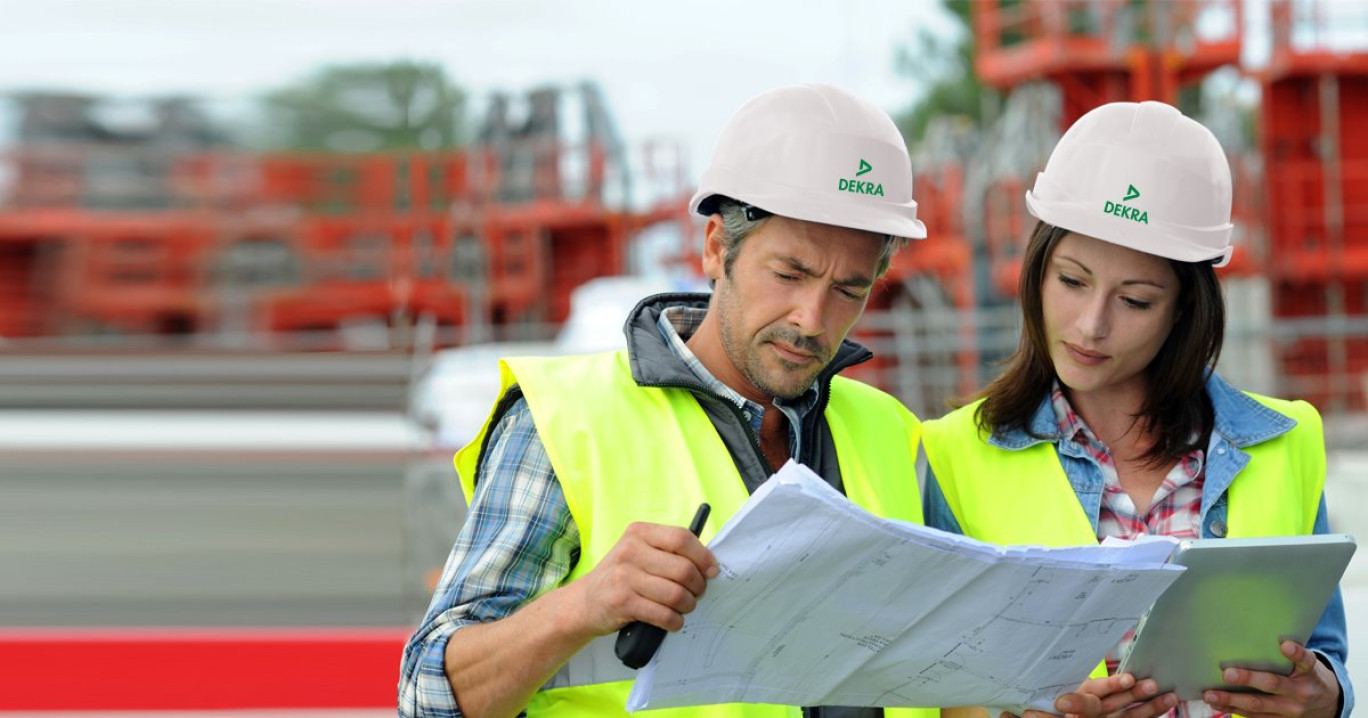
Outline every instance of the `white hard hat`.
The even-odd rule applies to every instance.
[[[1025,197],[1029,213],[1046,223],[1143,252],[1185,262],[1209,262],[1223,267],[1230,259],[1232,185],[1229,164],[1221,145],[1208,129],[1167,104],[1151,101],[1142,103],[1116,102],[1097,107],[1076,121],[1058,142],[1046,165]]]
[[[925,226],[916,217],[917,204],[912,196],[911,162],[902,135],[885,112],[839,88],[821,83],[772,89],[750,100],[734,114],[722,131],[710,163],[690,204],[690,211],[711,214],[715,209],[714,197],[724,196],[785,217],[915,239],[925,238]]]

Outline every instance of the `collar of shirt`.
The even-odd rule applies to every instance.
[[[1295,426],[1295,421],[1264,405],[1232,386],[1215,372],[1209,374],[1205,389],[1212,403],[1215,416],[1213,442],[1219,439],[1239,448],[1255,445],[1281,435]],[[1009,430],[997,429],[989,436],[989,444],[1007,450],[1022,450],[1043,442],[1056,442],[1062,438],[1051,397],[1044,396],[1026,428]]]
[[[1053,384],[1050,398],[1060,438],[1067,438],[1074,443],[1080,445],[1096,458],[1111,462],[1108,447],[1094,435],[1080,416],[1073,410],[1057,379]]]
[[[1096,436],[1072,407],[1057,380],[1053,384],[1050,398],[1060,436],[1069,438],[1071,442],[1093,459],[1102,469],[1104,480],[1103,507],[1108,508],[1120,517],[1133,519],[1137,523],[1143,523],[1149,514],[1159,513],[1170,519],[1175,510],[1168,498],[1178,489],[1199,481],[1203,474],[1204,452],[1198,448],[1181,458],[1170,470],[1152,498],[1146,515],[1138,514],[1129,496],[1122,488],[1109,447]],[[1189,523],[1195,524],[1200,502],[1200,482],[1191,507],[1192,519]]]
[[[764,407],[745,398],[713,376],[687,346],[686,342],[700,326],[706,314],[706,310],[680,306],[665,308],[658,321],[658,328],[671,350],[712,393],[729,401],[742,411],[754,431],[759,432],[765,411]],[[774,402],[790,421],[790,435],[795,438],[802,434],[798,429],[807,413],[815,407],[819,398],[818,389],[816,384],[796,399],[776,398]],[[798,446],[792,446],[793,454],[798,456]]]

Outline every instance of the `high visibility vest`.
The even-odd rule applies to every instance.
[[[624,351],[573,357],[508,359],[501,363],[502,397],[514,384],[520,386],[580,534],[580,560],[566,581],[576,580],[593,569],[616,543],[630,523],[638,521],[685,526],[700,503],[707,501],[713,510],[700,538],[706,543],[748,498],[747,490],[719,434],[691,392],[680,388],[640,387],[631,376],[628,353]],[[915,455],[921,424],[895,398],[859,382],[835,377],[825,414],[837,452],[846,496],[875,515],[921,523],[920,499],[915,478]],[[528,707],[528,716],[626,716],[625,704],[635,672],[622,665],[613,652],[614,635],[598,638],[579,652],[534,696]],[[800,716],[797,707],[750,704],[723,705],[651,711],[652,718],[759,718]],[[475,472],[492,416],[475,440],[456,455],[455,462],[468,500],[473,496]],[[889,718],[929,718],[939,713],[934,709],[887,709]]]
[[[992,446],[973,416],[981,400],[923,424],[923,448],[939,487],[965,535],[1001,545],[1079,546],[1098,543],[1095,530],[1072,488],[1052,442],[1044,441],[1014,451]],[[1242,449],[1244,465],[1228,490],[1228,538],[1312,534],[1325,477],[1325,457],[1320,415],[1306,402],[1292,402],[1249,394],[1253,399],[1298,422],[1288,433]],[[1107,675],[1104,664],[1092,673],[1093,678]]]
[[[965,535],[999,544],[1036,544],[1050,546],[1088,545],[1097,542],[1095,530],[1073,490],[1052,443],[1047,441],[1016,451],[991,446],[973,418],[978,402],[923,424],[923,446],[942,493]],[[1228,538],[1310,534],[1313,530],[1325,477],[1325,457],[1320,418],[1315,409],[1305,402],[1292,402],[1249,394],[1252,398],[1297,422],[1296,427],[1279,436],[1235,451],[1245,454],[1244,465],[1228,492]]]

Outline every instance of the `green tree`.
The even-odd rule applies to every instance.
[[[975,46],[972,17],[977,0],[941,0],[943,11],[954,20],[955,31],[951,37],[936,34],[924,26],[919,29],[912,44],[899,47],[895,63],[902,74],[926,88],[920,99],[895,118],[904,135],[912,142],[921,140],[931,119],[938,116],[959,115],[971,118],[976,125],[982,125],[986,107],[995,106],[1000,99],[998,91],[980,82],[974,63]]]
[[[464,137],[466,95],[437,64],[404,60],[385,63],[342,64],[325,67],[306,79],[262,95],[261,104],[269,137],[265,143],[277,148],[339,152],[366,152],[391,149],[414,149],[433,150],[458,146]]]

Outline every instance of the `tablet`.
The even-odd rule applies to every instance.
[[[1181,700],[1200,700],[1205,689],[1250,690],[1226,685],[1220,674],[1226,666],[1289,674],[1293,665],[1278,649],[1283,638],[1305,644],[1326,606],[1356,547],[1353,537],[1344,533],[1306,536],[1239,539],[1197,539],[1182,541],[1170,562],[1187,566],[1187,570],[1163,593],[1138,624],[1135,641],[1118,669],[1156,680],[1161,692],[1174,691]]]

